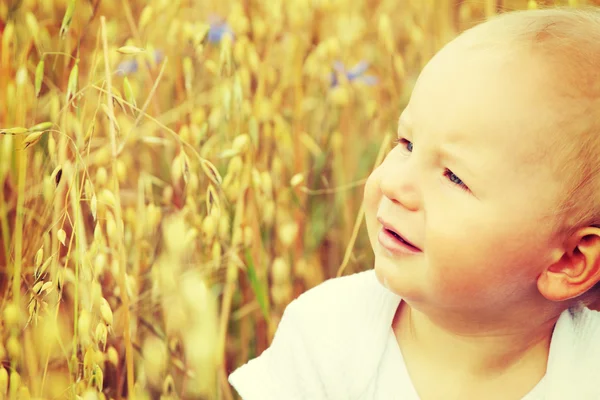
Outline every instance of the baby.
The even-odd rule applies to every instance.
[[[400,118],[396,145],[369,178],[364,193],[367,229],[376,260],[372,270],[327,281],[300,296],[287,307],[270,348],[231,374],[229,380],[244,400],[345,399],[443,400],[448,399],[600,400],[600,314],[588,307],[600,298],[600,170],[600,11],[556,9],[507,13],[467,31],[442,49],[425,67]]]

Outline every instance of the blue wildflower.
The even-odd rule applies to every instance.
[[[137,59],[128,59],[130,60],[125,60],[118,64],[116,72],[118,76],[123,76],[132,74],[138,71],[139,67]],[[153,53],[153,58],[155,63],[159,63],[164,57],[164,52],[160,50],[155,50]]]
[[[339,84],[338,79],[338,74],[344,75],[349,82],[358,81],[370,86],[377,84],[378,78],[374,76],[365,74],[369,67],[369,62],[362,60],[348,71],[341,61],[336,61],[333,67],[335,71],[331,75],[331,87],[335,87]]]
[[[121,76],[128,75],[137,72],[138,68],[138,64],[137,60],[132,59],[130,60],[126,60],[121,62],[117,67],[117,74]]]
[[[233,41],[234,35],[233,31],[227,22],[222,20],[217,17],[209,18],[210,27],[207,36],[210,43],[214,44],[218,44],[222,40],[225,35],[229,35]]]

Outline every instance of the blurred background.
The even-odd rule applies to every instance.
[[[438,49],[462,31],[502,11],[538,7],[600,5],[600,1],[445,0],[0,0],[0,361],[0,398],[167,399],[238,399],[226,380],[229,373],[267,348],[287,303],[324,280],[372,268],[372,255],[362,220],[362,190],[366,177],[388,151],[396,125],[419,71]]]

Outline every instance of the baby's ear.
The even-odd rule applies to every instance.
[[[565,301],[576,297],[584,293],[594,286],[600,279],[600,228],[594,227],[587,227],[579,230],[567,240],[560,259],[546,268],[539,277],[537,283],[539,292],[550,301]]]

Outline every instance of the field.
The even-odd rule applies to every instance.
[[[593,1],[327,0],[1,0],[0,7],[0,308],[2,315],[0,335],[0,398],[167,399],[237,399],[227,382],[227,374],[268,347],[285,306],[299,294],[329,278],[369,269],[373,258],[362,220],[362,186],[371,170],[389,150],[399,114],[406,103],[418,73],[435,52],[458,33],[501,11],[555,5],[590,5]]]

